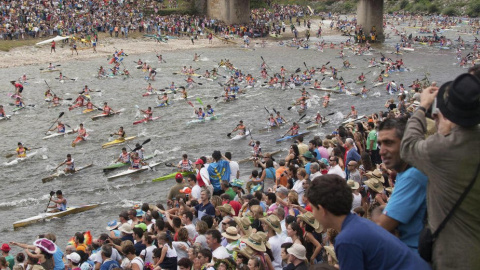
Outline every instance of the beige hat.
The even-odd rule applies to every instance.
[[[269,242],[268,241],[268,236],[266,232],[258,231],[260,232],[256,232],[256,234],[258,234],[261,238],[263,242],[268,249],[271,249],[271,246]]]
[[[391,194],[393,193],[394,189],[393,187],[386,187],[385,190]]]
[[[317,233],[319,233],[323,231],[323,226],[316,220],[311,212],[307,212],[298,216],[298,218],[314,228]]]
[[[352,190],[356,190],[360,187],[359,183],[353,180],[348,180],[347,183],[348,186],[351,187]]]
[[[262,238],[259,234],[255,233],[257,234],[251,234],[250,236],[241,238],[241,241],[248,245],[249,246],[253,249],[257,251],[264,252],[266,252],[266,248],[264,242]]]
[[[235,215],[235,212],[231,205],[228,203],[225,204],[217,207],[218,210],[223,211],[223,212],[233,216]]]
[[[376,169],[373,171],[366,172],[366,175],[370,178],[374,178],[378,180],[382,183],[385,183],[385,179],[384,179],[383,175],[380,170]]]
[[[280,234],[282,231],[280,222],[279,218],[275,215],[270,215],[264,218],[260,218],[260,222],[261,221],[265,223],[270,227],[278,234]]]
[[[306,260],[306,250],[304,246],[299,244],[294,244],[289,248],[288,247],[287,252],[295,257],[300,260]]]
[[[225,232],[222,233],[222,236],[228,239],[233,240],[238,240],[241,236],[239,235],[236,227],[231,226],[227,228]]]
[[[133,231],[131,225],[127,223],[124,223],[117,229],[121,232],[128,234],[133,234]]]
[[[251,220],[247,217],[245,216],[241,218],[239,217],[234,217],[234,221],[235,221],[239,229],[243,231],[245,235],[249,235],[250,234],[252,229],[251,226]]]
[[[241,254],[247,258],[249,259],[253,256],[254,256],[256,252],[248,246],[247,247],[244,243],[244,247],[234,247],[233,250],[234,251]]]
[[[339,263],[338,262],[334,248],[334,246],[324,246],[324,248],[327,253],[327,254],[331,256],[335,264]]]
[[[364,182],[370,189],[371,189],[377,192],[378,193],[382,193],[384,189],[384,188],[383,184],[377,179],[375,178],[371,178]]]

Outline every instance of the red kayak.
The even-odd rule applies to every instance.
[[[145,122],[147,122],[148,120],[148,122],[156,120],[160,118],[160,116],[156,117],[153,117],[149,119],[146,118],[133,122],[133,125],[139,124]]]
[[[85,139],[89,136],[88,132],[85,136],[86,137],[77,136],[76,138],[72,143],[72,147],[73,147],[77,146],[75,145],[81,142],[87,140]]]

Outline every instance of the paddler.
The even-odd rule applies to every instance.
[[[147,93],[152,94],[154,89],[151,84],[152,83],[148,83],[148,85],[146,89]]]
[[[239,134],[237,135],[245,135],[246,131],[246,128],[244,124],[243,125],[243,120],[240,120],[236,127],[232,132],[232,133],[236,131],[239,131]]]
[[[114,114],[115,114],[115,111],[108,106],[106,101],[105,103],[104,101],[103,114],[107,115]]]
[[[122,142],[125,138],[125,134],[126,136],[124,129],[122,125],[117,132],[111,134],[110,136],[119,136],[118,140],[122,140]]]
[[[19,142],[17,147],[15,151],[16,151],[18,159],[19,158],[25,158],[26,156],[26,152],[30,150],[29,148],[23,146],[21,142]]]
[[[21,79],[24,83],[27,81],[27,75],[24,73]]]
[[[0,117],[6,117],[6,114],[4,110],[3,105],[0,105]]]
[[[383,77],[381,73],[376,80],[377,81],[380,83],[383,82]]]
[[[207,69],[204,74],[205,79],[206,78],[210,78],[210,73]]]
[[[16,93],[16,95],[21,96],[21,94],[23,90],[23,85],[14,81],[11,81],[11,84],[14,85]]]
[[[317,113],[314,119],[316,124],[321,124],[323,119],[323,118],[318,110]]]
[[[99,77],[104,76],[105,76],[105,68],[104,70],[103,66],[100,66],[98,73],[98,75]]]
[[[188,75],[189,73],[190,75],[195,73],[195,71],[191,65],[187,71]]]
[[[127,150],[124,146],[122,149],[122,153],[121,153],[116,161],[117,162],[121,162],[127,164],[125,163],[130,163],[130,155],[127,151]]]
[[[358,77],[358,81],[363,82],[365,81],[365,76],[363,72],[362,72],[360,76]]]
[[[282,115],[281,117],[279,110],[278,112],[277,110],[275,119],[278,124],[281,125],[287,122],[285,118]]]
[[[169,88],[170,88],[170,90],[174,93],[175,93],[177,88],[176,87],[174,82],[172,82]]]
[[[51,206],[49,204],[48,208],[52,209],[48,212],[59,212],[67,210],[67,201],[65,197],[63,195],[61,190],[57,190],[56,193],[55,192],[57,198],[56,199],[50,198],[50,201],[55,203],[55,205]]]
[[[186,78],[187,86],[189,88],[191,88],[193,85],[193,83],[197,83],[190,77],[192,76],[188,76],[187,80]]]
[[[286,132],[287,134],[290,133],[290,136],[297,135],[299,131],[299,127],[300,128],[298,124],[295,122],[294,122],[291,128]]]
[[[63,99],[59,98],[55,93],[52,100],[52,105],[53,103],[52,107],[59,106],[60,104],[60,100],[61,100]]]
[[[187,74],[188,72],[188,70],[186,66],[184,66],[181,71],[182,74]]]
[[[180,93],[182,94],[182,98],[186,100],[188,96],[187,89],[186,91],[185,87],[180,87]]]
[[[89,95],[90,91],[91,91],[88,87],[88,85],[85,85],[85,86],[81,93],[83,95]]]
[[[162,102],[158,105],[161,106],[168,106],[169,104],[169,99],[167,93],[164,93],[162,97],[158,96],[160,97],[156,97]]]
[[[148,107],[147,110],[143,111],[145,110],[139,110],[145,114],[145,117],[146,123],[147,121],[152,119],[153,112],[151,107]]]
[[[249,146],[252,146],[253,150],[253,155],[251,156],[255,159],[257,159],[261,157],[262,155],[262,149],[260,145],[260,141],[256,141],[252,140],[249,142]]]
[[[94,106],[90,99],[88,99],[86,105],[84,106],[87,108],[83,111],[85,112],[86,109],[87,111],[88,112],[92,111]]]
[[[351,111],[343,118],[345,119],[349,118],[349,117],[353,119],[356,119],[358,116],[358,112],[353,105],[352,107],[351,105]]]
[[[137,65],[142,65],[143,63],[140,58],[137,62]]]
[[[365,86],[366,85],[364,85],[361,90],[362,97],[365,98],[367,97],[367,94],[365,94],[369,91],[368,90]]]
[[[138,143],[136,143],[135,148],[137,148],[139,149],[135,151],[137,154],[139,158],[143,160],[144,158],[144,153],[145,151],[143,147]]]
[[[147,165],[147,163],[143,162],[139,156],[136,152],[132,152],[131,155],[131,165],[129,169],[132,170],[136,170],[140,169],[143,166]]]
[[[65,129],[66,129],[64,124],[59,120],[57,122],[57,126],[52,128],[53,129],[48,130],[50,131],[54,131],[53,130],[57,129],[57,132],[60,133],[65,133]]]
[[[49,63],[49,66],[47,68],[48,70],[52,70],[56,68],[55,67],[52,63]]]
[[[76,132],[78,133],[77,137],[74,141],[78,139],[85,140],[86,136],[87,136],[87,132],[83,125],[83,123],[82,122],[79,126],[79,127],[76,131],[74,128],[73,132],[75,133]],[[76,144],[74,143],[72,143],[72,145],[74,148]]]
[[[183,154],[182,157],[182,161],[181,159],[177,165],[177,169],[178,168],[180,172],[189,172],[193,171],[193,162],[188,159],[188,155],[187,154]]]
[[[164,60],[163,61],[163,57],[160,53],[160,55],[157,55],[157,57],[159,62],[163,62]]]
[[[196,52],[194,55],[194,57],[193,61],[197,62],[198,60],[199,62],[199,57]]]
[[[22,97],[17,97],[15,101],[15,104],[16,108],[21,108],[25,106],[21,98]]]
[[[314,87],[316,89],[322,88],[321,87],[321,81],[318,81],[318,79],[315,79],[314,84],[313,88]]]
[[[328,94],[322,98],[324,99],[322,106],[323,105],[324,108],[326,108],[329,104],[330,97],[330,93],[326,93]]]
[[[74,158],[73,160],[71,154],[67,154],[67,156],[66,160],[57,166],[57,168],[63,165],[66,165],[66,168],[64,170],[65,173],[72,173],[76,172],[74,164]]]
[[[214,110],[211,106],[212,105],[207,105],[206,110],[207,108],[206,113],[208,117],[211,117],[215,115]]]
[[[271,115],[267,118],[267,120],[269,127],[274,127],[279,126],[279,124],[275,118],[273,114],[269,114]]]
[[[201,107],[197,110],[195,109],[194,111],[197,116],[197,117],[199,120],[203,120],[205,118],[205,114],[202,109]]]
[[[156,80],[155,79],[156,74],[157,74],[156,70],[152,67],[150,67],[149,70],[149,75],[148,79],[152,81]]]

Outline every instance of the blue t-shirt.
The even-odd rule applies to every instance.
[[[215,209],[213,205],[209,202],[209,203],[205,205],[203,204],[199,204],[195,206],[195,209],[198,213],[198,218],[201,219],[201,215],[202,216],[206,214],[209,215],[213,217],[215,216]]]
[[[55,264],[54,269],[55,270],[64,270],[65,268],[65,266],[63,260],[63,255],[64,255],[60,248],[59,248],[57,244],[57,250],[52,256]]]
[[[375,270],[381,270],[386,269],[393,270],[416,269],[414,270],[431,269],[429,265],[416,253],[411,250],[402,242],[392,234],[369,220],[353,214],[348,214],[342,224],[342,228],[335,241],[335,250],[339,263],[341,269],[353,269],[360,270],[364,269]]]
[[[400,233],[400,240],[416,252],[418,248],[419,235],[424,226],[423,222],[426,211],[426,193],[428,177],[415,168],[411,167],[403,172],[397,174],[396,180],[395,189],[383,213],[389,217],[398,221],[399,222],[398,229]]]
[[[100,269],[101,270],[111,270],[115,268],[120,268],[120,266],[117,261],[111,260],[107,260],[109,261],[104,261],[101,266]]]
[[[311,165],[311,162],[308,162],[304,167],[305,170],[308,175],[312,174],[311,173],[310,169]]]

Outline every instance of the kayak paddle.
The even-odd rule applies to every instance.
[[[268,114],[270,114],[269,110],[265,107],[267,106],[264,106],[264,107]]]
[[[49,198],[47,206],[44,212],[47,212],[48,208],[50,204],[50,201],[53,196],[55,193],[54,191],[50,191],[50,198]]]
[[[204,105],[202,101],[198,96],[196,100],[203,106],[204,106]]]
[[[48,132],[53,126],[64,114],[64,112],[61,112],[58,117],[50,127],[45,133],[46,136]]]

